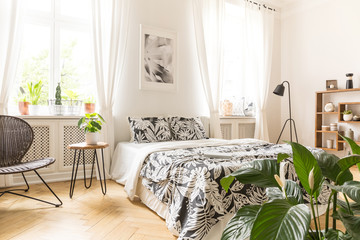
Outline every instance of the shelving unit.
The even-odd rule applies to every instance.
[[[337,115],[338,130],[340,126],[339,124],[346,123],[353,124],[360,123],[360,121],[343,121],[342,112],[348,107],[352,105],[358,105],[360,108],[360,102],[342,102],[338,103],[337,111],[331,112],[324,112],[324,95],[329,94],[334,94],[352,92],[360,91],[360,88],[356,88],[352,89],[346,89],[334,90],[322,91],[316,92],[316,103],[315,126],[315,147],[323,149],[329,151],[340,151],[344,150],[345,141],[338,135],[339,131],[323,131],[322,126],[326,120],[332,116]],[[326,140],[328,135],[332,135],[332,139],[335,139],[335,148],[328,148],[324,147],[323,140]],[[360,144],[360,141],[356,143]],[[338,98],[342,101],[343,99]]]

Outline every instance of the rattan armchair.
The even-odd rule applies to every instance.
[[[27,198],[49,204],[53,205],[57,207],[61,206],[62,202],[58,196],[53,191],[39,174],[37,169],[45,167],[54,163],[56,159],[52,158],[47,158],[28,161],[22,161],[25,155],[29,149],[33,141],[34,137],[33,129],[27,122],[22,119],[12,116],[0,115],[0,175],[7,174],[14,174],[21,173],[27,187],[24,189],[15,189],[0,191],[0,197],[7,193]],[[19,191],[23,191],[27,192],[29,189],[29,185],[25,177],[24,173],[29,171],[34,171],[36,174],[51,192],[57,199],[60,203],[54,203],[22,194],[18,193]]]

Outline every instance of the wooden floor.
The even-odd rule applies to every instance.
[[[108,190],[105,196],[101,193],[99,181],[93,180],[93,186],[89,189],[85,189],[82,180],[77,180],[75,190],[72,200],[69,197],[69,188],[70,182],[58,182],[49,184],[62,200],[64,204],[59,209],[39,202],[7,194],[0,198],[0,239],[22,239],[26,240],[37,239],[75,239],[80,240],[84,239],[135,240],[172,240],[177,239],[168,231],[164,220],[159,217],[139,201],[131,202],[124,191],[122,186],[110,180],[107,181]],[[39,184],[37,185],[31,185],[28,195],[45,199],[53,202],[53,197],[43,185]],[[359,173],[356,168],[352,168],[355,179],[359,181]],[[322,215],[321,220],[323,226],[324,218]]]
[[[77,180],[74,194],[72,199],[69,198],[69,188],[70,182],[58,182],[49,184],[61,199],[64,203],[62,207],[56,208],[49,205],[32,200],[7,194],[0,198],[0,240],[11,239],[75,239],[82,240],[80,239],[143,240],[172,240],[176,239],[169,231],[166,227],[166,222],[139,201],[131,202],[127,197],[122,186],[110,180],[107,181],[108,192],[104,197],[101,191],[99,181],[93,180],[93,186],[89,189],[85,189],[82,180]],[[53,197],[43,185],[31,185],[28,194],[32,196],[45,198],[47,200],[52,201]]]

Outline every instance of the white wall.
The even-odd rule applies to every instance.
[[[118,107],[115,112],[116,120],[116,142],[128,140],[130,135],[127,120],[127,116],[145,116],[190,115],[188,116],[208,115],[206,100],[202,90],[202,85],[199,72],[195,44],[194,31],[192,19],[192,6],[190,0],[132,0],[129,35],[128,42],[128,50],[126,56],[126,61],[124,77],[118,95]],[[178,84],[176,92],[168,92],[139,90],[139,68],[140,24],[177,31],[178,55]]]
[[[270,84],[268,96],[269,96],[267,108],[267,112],[269,133],[270,142],[274,142],[275,143],[280,133],[281,127],[281,97],[277,96],[272,93],[276,86],[281,83],[281,23],[280,16],[279,12],[276,16],[274,27],[274,44],[273,53],[272,68]]]
[[[300,142],[305,145],[314,146],[315,116],[315,92],[325,90],[325,81],[331,79],[338,79],[338,88],[345,88],[346,80],[345,74],[349,72],[354,72],[354,87],[360,87],[360,32],[359,28],[360,16],[358,9],[360,9],[360,1],[356,0],[315,0],[311,1],[299,1],[288,8],[282,10],[282,19],[281,23],[282,35],[282,62],[281,66],[282,74],[282,80],[287,80],[291,83],[293,116],[296,121],[299,138]],[[287,99],[285,97],[282,102],[282,122],[288,117]]]
[[[117,106],[115,113],[116,126],[115,141],[127,141],[130,135],[126,116],[188,115],[191,116],[208,115],[208,109],[201,82],[197,57],[193,23],[192,8],[191,0],[132,0],[132,10],[130,18],[130,28],[128,42],[128,50],[126,54],[126,62],[124,75],[118,91]],[[140,41],[139,28],[140,24],[177,31],[178,41],[178,89],[175,93],[139,90],[139,39]],[[280,129],[280,107],[280,98],[269,93],[269,102],[268,115],[270,135],[271,140],[275,141]],[[276,19],[276,35],[274,43],[275,48],[274,53],[274,64],[270,92],[273,90],[280,80],[280,19]]]

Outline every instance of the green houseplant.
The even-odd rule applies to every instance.
[[[79,119],[78,124],[79,129],[83,129],[85,133],[85,140],[87,144],[97,144],[98,139],[98,135],[102,128],[102,124],[106,122],[105,121],[101,115],[97,113],[92,113],[90,114],[85,114],[85,116]]]
[[[95,110],[95,104],[96,102],[94,97],[92,96],[90,96],[84,100],[84,107],[85,113],[93,113]]]
[[[24,89],[20,85],[18,96],[18,105],[19,111],[21,115],[29,115],[29,112],[28,107],[30,103],[27,101],[27,97],[28,98]]]
[[[64,113],[64,106],[62,106],[61,88],[60,82],[59,82],[56,88],[55,97],[55,104],[51,106],[54,114],[56,115],[60,115]]]
[[[223,188],[227,191],[235,178],[243,184],[253,184],[257,186],[266,188],[266,192],[269,200],[260,205],[250,205],[242,207],[229,222],[222,236],[222,240],[239,239],[262,239],[266,240],[277,239],[292,240],[311,239],[315,240],[322,239],[348,239],[360,239],[360,182],[354,181],[349,168],[354,165],[360,163],[360,155],[352,155],[340,159],[336,156],[325,152],[314,156],[310,151],[300,144],[290,142],[293,152],[293,162],[296,173],[303,187],[310,197],[310,207],[304,204],[302,188],[296,182],[289,180],[281,181],[279,177],[279,163],[289,156],[285,154],[279,154],[277,159],[256,160],[248,164],[248,168],[240,169],[225,177],[221,181]],[[324,184],[331,189],[325,217],[325,229],[320,230],[320,220],[318,216],[313,218],[315,229],[310,229],[311,217],[310,211],[315,216],[318,211],[318,200]],[[350,145],[354,154],[360,154],[360,147],[350,139],[343,137]],[[337,229],[336,220],[341,220],[346,229],[346,233]],[[344,193],[345,201],[338,199],[338,192]],[[333,223],[332,228],[328,227],[331,216]],[[331,205],[334,213],[330,216]],[[350,203],[349,198],[355,202]]]
[[[39,111],[39,102],[43,85],[41,80],[38,81],[38,82],[34,84],[33,82],[28,82],[27,85],[29,93],[29,97],[31,105],[29,107],[29,111],[31,115],[37,115]]]
[[[83,101],[79,100],[79,94],[73,90],[65,89],[64,92],[67,95],[62,97],[68,101],[68,113],[71,115],[76,115],[80,113],[81,109],[82,102]]]
[[[346,121],[351,121],[353,117],[353,113],[352,110],[346,110],[342,112],[343,116],[343,120]]]

